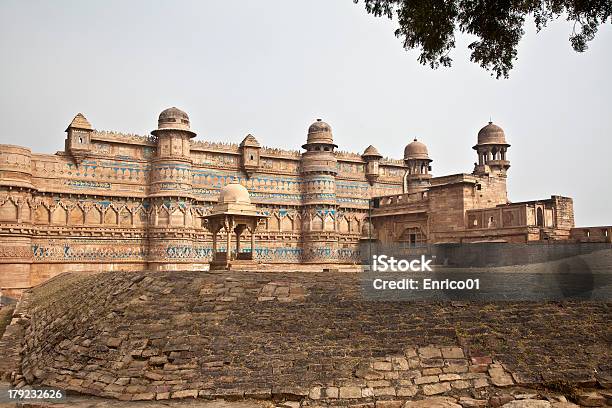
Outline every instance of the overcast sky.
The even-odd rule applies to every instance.
[[[52,153],[63,148],[64,130],[76,112],[83,112],[95,128],[145,134],[155,128],[158,112],[173,105],[187,111],[199,140],[238,142],[250,132],[264,145],[296,149],[304,142],[308,125],[319,116],[331,124],[339,149],[360,152],[371,143],[385,156],[401,158],[404,146],[416,137],[428,145],[435,176],[472,171],[476,157],[472,149],[479,129],[491,119],[505,129],[510,147],[509,196],[512,201],[548,198],[551,194],[573,196],[577,225],[612,225],[612,110],[611,106],[612,24],[602,28],[586,53],[577,55],[567,42],[572,25],[559,21],[537,35],[531,24],[519,50],[519,58],[509,80],[497,80],[469,60],[468,37],[458,36],[453,68],[434,70],[417,64],[417,51],[406,52],[393,34],[396,22],[366,14],[362,3],[355,5],[352,0],[162,1],[42,1],[0,0],[0,113],[0,143],[26,145],[36,152]]]

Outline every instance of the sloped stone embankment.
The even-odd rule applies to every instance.
[[[357,275],[344,273],[197,273],[112,272],[91,276],[69,274],[44,284],[27,295],[20,307],[24,338],[20,369],[12,377],[15,383],[44,384],[82,393],[127,400],[153,400],[179,398],[240,398],[301,400],[304,407],[343,401],[392,405],[406,400],[445,396],[484,406],[499,397],[499,388],[541,385],[605,387],[610,385],[608,305],[591,303],[553,304],[439,304],[396,302],[369,302],[362,299]]]

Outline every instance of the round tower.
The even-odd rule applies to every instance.
[[[35,188],[32,184],[32,154],[30,149],[17,146],[0,144],[0,223],[4,232],[0,254],[0,286],[7,297],[16,297],[22,290],[31,286],[31,265],[33,261],[32,240],[33,231],[32,224],[32,216],[35,205],[32,195]]]
[[[148,201],[150,214],[148,233],[150,246],[149,251],[149,268],[160,270],[188,269],[192,262],[193,250],[193,237],[189,232],[193,227],[193,216],[191,211],[192,199],[192,161],[190,152],[191,144],[190,139],[196,135],[190,128],[189,115],[174,106],[161,112],[158,119],[158,127],[151,132],[157,139],[157,148],[155,156],[151,160]]]
[[[190,152],[190,141],[196,134],[190,130],[189,115],[173,106],[161,112],[158,121],[158,128],[151,132],[157,139],[157,147],[156,154],[152,161],[149,197],[168,196],[191,197],[191,172],[192,162]]]
[[[338,261],[337,247],[338,243],[336,221],[336,212],[337,208],[335,179],[337,172],[337,160],[333,150],[338,147],[333,141],[331,126],[318,118],[308,129],[307,142],[302,146],[306,151],[302,156],[303,200],[303,204],[305,219],[302,230],[304,241],[303,261],[313,263],[332,263]]]
[[[415,138],[412,142],[405,147],[404,154],[404,162],[407,168],[404,178],[404,193],[411,193],[425,191],[430,188],[430,181],[432,177],[430,173],[431,169],[430,163],[432,162],[428,155],[428,150],[425,144],[419,141]]]
[[[501,127],[490,122],[478,132],[477,143],[473,148],[478,153],[478,161],[475,165],[474,174],[481,175],[495,175],[505,177],[510,166],[510,162],[507,159],[507,150],[510,146],[506,141],[505,133]]]

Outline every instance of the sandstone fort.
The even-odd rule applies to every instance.
[[[490,123],[465,140],[466,149],[474,149],[475,166],[470,173],[432,176],[432,159],[425,144],[415,139],[405,146],[403,159],[383,158],[374,146],[369,146],[361,153],[350,153],[336,150],[343,136],[333,138],[331,126],[319,119],[309,126],[301,151],[263,147],[253,135],[247,135],[239,144],[196,141],[187,113],[173,107],[159,114],[158,127],[147,136],[95,130],[82,113],[76,115],[66,130],[65,149],[52,155],[34,153],[27,147],[0,145],[0,288],[6,294],[17,294],[60,273],[70,271],[200,270],[216,260],[228,267],[240,266],[241,261],[283,265],[338,265],[359,263],[359,243],[369,239],[385,244],[401,242],[409,246],[440,243],[562,241],[610,242],[611,227],[575,228],[572,198],[558,196],[526,202],[510,202],[506,187],[511,155],[510,141],[498,125]]]

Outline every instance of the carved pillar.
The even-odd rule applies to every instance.
[[[214,260],[214,255],[216,254],[217,250],[217,232],[215,231],[213,231],[212,236],[212,246],[213,258]]]
[[[252,225],[251,230],[251,241],[250,245],[251,249],[252,259],[254,259],[255,249],[255,232],[257,224],[256,220]]]

